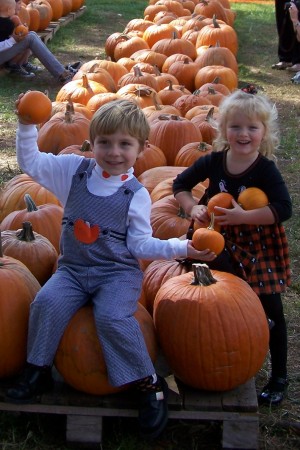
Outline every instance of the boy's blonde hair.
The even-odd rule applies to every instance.
[[[99,135],[110,135],[118,131],[121,131],[130,135],[138,140],[141,146],[143,146],[149,135],[150,127],[145,115],[140,107],[135,102],[123,99],[114,100],[105,104],[98,109],[93,116],[90,126],[90,140],[93,145],[95,138]]]
[[[10,17],[15,14],[15,10],[16,6],[15,0],[0,0],[0,17],[1,17],[5,18]]]
[[[279,143],[277,119],[278,116],[276,106],[269,101],[265,96],[258,94],[257,95],[246,93],[241,90],[237,90],[225,98],[220,105],[217,122],[217,136],[213,143],[213,147],[215,151],[220,151],[230,147],[226,138],[226,129],[228,118],[234,114],[242,113],[251,118],[255,118],[261,121],[265,128],[265,135],[258,151],[269,159],[276,160],[274,152]]]

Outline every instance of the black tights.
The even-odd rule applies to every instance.
[[[270,295],[260,295],[259,297],[265,312],[268,318],[274,321],[275,324],[270,331],[270,340],[269,345],[271,358],[272,376],[274,377],[287,378],[287,331],[282,302],[280,294],[272,294]]]

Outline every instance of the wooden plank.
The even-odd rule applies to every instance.
[[[222,449],[234,449],[257,450],[259,447],[258,441],[259,431],[259,420],[257,416],[247,418],[251,420],[245,420],[244,417],[236,421],[226,420],[223,421]]]
[[[258,404],[254,377],[244,384],[239,386],[233,390],[228,391],[223,394],[222,399],[223,409],[227,411],[237,411],[254,412],[258,410]]]
[[[72,443],[89,445],[90,449],[92,444],[92,446],[99,446],[102,440],[102,417],[96,416],[85,416],[67,415],[66,432],[66,438],[67,442]]]

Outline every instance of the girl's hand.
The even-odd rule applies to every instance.
[[[233,208],[229,209],[224,208],[215,206],[215,210],[220,214],[214,216],[215,221],[217,224],[225,226],[226,225],[239,225],[243,223],[243,216],[245,212],[243,208],[233,199],[232,202]]]
[[[201,251],[196,250],[193,246],[191,241],[188,242],[187,251],[187,257],[193,259],[205,261],[213,261],[216,257],[217,255],[213,252],[212,252],[208,249]]]
[[[207,226],[209,224],[210,220],[210,219],[207,212],[207,206],[203,205],[194,205],[192,209],[190,214],[192,218],[193,219],[198,223],[203,226]]]

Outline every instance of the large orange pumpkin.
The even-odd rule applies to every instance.
[[[48,239],[42,235],[33,231],[32,226],[30,222],[23,222],[23,228],[15,231],[13,230],[7,230],[2,232],[2,241],[3,253],[7,256],[12,257],[24,263],[25,265],[35,277],[41,285],[44,285],[47,280],[51,277],[54,266],[58,257],[57,251]]]
[[[74,388],[83,392],[96,395],[104,395],[118,392],[127,387],[118,388],[111,386],[108,381],[107,371],[100,343],[97,334],[91,305],[87,305],[79,310],[72,318],[67,327],[61,340],[56,354],[54,363],[58,371],[63,377],[66,382]],[[143,306],[139,304],[135,316],[139,324],[145,340],[148,351],[152,360],[155,361],[157,352],[157,346],[155,332],[152,318]]]
[[[57,253],[59,253],[59,243],[61,231],[61,225],[63,213],[63,209],[61,206],[50,203],[37,206],[29,194],[25,194],[23,202],[26,204],[26,208],[14,211],[13,211],[4,218],[0,225],[0,230],[17,230],[22,227],[23,222],[27,221],[31,222],[35,231],[48,239],[56,249]]]
[[[201,141],[202,139],[201,133],[198,128],[187,119],[173,114],[163,114],[150,124],[149,142],[154,145],[158,146],[164,153],[167,159],[168,165],[173,165],[177,154],[184,145],[190,142]]]
[[[9,256],[3,256],[2,250],[0,244],[0,318],[1,322],[0,329],[0,378],[4,378],[17,375],[25,363],[26,359],[26,347],[30,304],[39,290],[40,286],[37,280],[23,263]]]
[[[56,196],[36,182],[31,177],[26,174],[21,174],[14,177],[5,184],[1,193],[0,194],[0,223],[9,214],[14,211],[21,210],[24,208],[24,196],[26,193],[31,196],[36,205],[41,205],[49,203],[62,206]]]
[[[189,273],[174,277],[165,282],[159,290],[156,296],[154,306],[154,321],[162,349],[169,365],[177,377],[186,384],[197,389],[220,391],[230,390],[245,382],[256,374],[261,367],[268,352],[269,336],[269,331],[265,314],[259,299],[252,289],[246,282],[232,274],[216,271],[210,272],[207,266],[202,264],[197,264],[193,266],[194,273]]]

